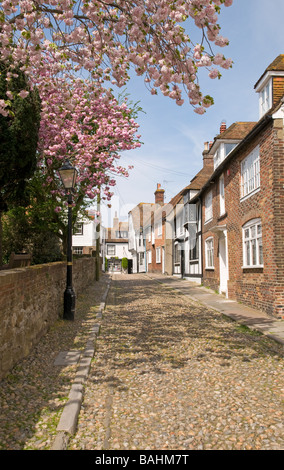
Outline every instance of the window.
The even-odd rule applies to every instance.
[[[107,255],[114,256],[115,256],[115,245],[107,245]]]
[[[116,238],[127,238],[128,236],[128,232],[126,231],[116,231]]]
[[[151,264],[152,262],[152,253],[153,252],[149,251],[148,250],[147,255],[148,264]]]
[[[236,147],[237,143],[238,142],[226,142],[228,143],[221,142],[217,150],[214,155],[214,169],[216,169],[222,162],[232,150]]]
[[[145,257],[144,252],[140,252],[142,253],[139,253],[139,264],[140,266],[144,264]]]
[[[214,251],[213,238],[208,238],[205,242],[205,253],[206,269],[214,269]]]
[[[157,235],[158,237],[162,236],[162,222],[159,222],[157,225]]]
[[[180,264],[181,260],[181,251],[179,247],[179,243],[175,244],[174,249],[174,263],[176,264]]]
[[[257,190],[260,186],[260,168],[259,149],[259,145],[241,162],[241,197],[244,197],[252,193]]]
[[[197,233],[194,235],[193,233],[189,239],[189,257],[190,261],[199,259],[199,237]]]
[[[156,249],[156,263],[161,263],[161,248],[159,247],[157,248]]]
[[[75,225],[74,235],[83,235],[83,223],[79,223]]]
[[[225,200],[224,183],[224,175],[222,175],[219,180],[219,188],[220,206],[220,215],[223,215],[225,212]]]
[[[213,217],[212,199],[212,191],[209,191],[205,197],[205,222],[206,222],[210,221]]]
[[[75,246],[77,247],[73,247],[73,253],[78,255],[82,255],[83,253],[83,247]]]
[[[263,267],[263,256],[262,233],[262,227],[260,219],[254,219],[246,223],[243,227],[243,268],[258,267]]]
[[[259,105],[260,117],[261,117],[271,108],[272,104],[272,84],[271,79],[263,88],[260,92],[259,97]]]

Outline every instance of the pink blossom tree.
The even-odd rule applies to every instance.
[[[29,88],[38,87],[42,105],[38,169],[42,188],[47,187],[54,207],[53,213],[60,214],[62,206],[56,178],[56,171],[67,156],[79,170],[77,202],[91,200],[102,190],[105,198],[110,200],[112,187],[118,174],[127,175],[129,171],[119,165],[120,151],[136,148],[140,144],[133,112],[126,103],[118,103],[111,91],[106,89],[106,83],[120,87],[127,84],[131,65],[138,76],[143,76],[150,93],[155,94],[159,91],[182,106],[186,96],[196,113],[201,114],[214,102],[209,95],[203,95],[198,84],[199,68],[206,68],[211,79],[221,76],[220,69],[231,67],[232,61],[221,54],[213,52],[212,47],[225,47],[229,41],[220,35],[220,27],[217,22],[222,7],[231,5],[233,0],[83,0],[5,0],[1,3],[0,18],[0,45],[1,61],[6,64],[7,89],[6,99],[0,99],[0,113],[4,116],[9,116],[13,94],[8,85],[19,69],[27,76],[28,87],[18,92],[22,99],[28,96]],[[192,42],[185,29],[190,23],[200,29],[200,41],[197,45]]]
[[[106,90],[86,80],[78,79],[68,82],[58,77],[53,78],[54,87],[46,86],[46,70],[41,79],[37,75],[37,87],[40,93],[42,108],[42,116],[39,133],[38,162],[37,170],[30,184],[32,197],[30,206],[27,213],[31,220],[42,223],[62,239],[64,245],[66,234],[66,195],[59,178],[58,171],[66,158],[76,167],[78,174],[74,197],[73,222],[75,223],[79,214],[86,216],[86,209],[93,203],[93,199],[100,195],[101,199],[110,200],[113,194],[111,190],[116,183],[115,177],[119,175],[128,176],[128,172],[131,167],[125,168],[119,164],[121,151],[139,148],[141,144],[137,132],[139,126],[135,121],[136,114],[139,110],[138,105],[132,106],[127,104],[127,97],[123,96],[121,102],[116,99],[110,90]]]
[[[210,96],[203,96],[198,84],[198,68],[203,67],[208,69],[209,77],[214,78],[220,76],[220,68],[229,68],[233,62],[219,53],[215,54],[210,46],[225,47],[229,41],[220,34],[220,27],[217,22],[221,8],[230,6],[233,0],[136,0],[84,0],[84,2],[73,0],[3,0],[0,18],[0,50],[2,60],[11,59],[15,67],[20,65],[27,75],[31,76],[35,70],[52,67],[53,73],[72,74],[82,73],[93,81],[110,81],[118,86],[124,86],[129,78],[129,69],[132,64],[138,75],[144,75],[146,83],[153,95],[159,90],[180,105],[184,102],[183,94],[188,97],[196,112],[202,114],[214,102]],[[184,29],[190,22],[201,30],[200,44],[193,44]],[[3,113],[8,112],[8,102],[2,101],[0,105]],[[52,57],[52,66],[48,63]]]

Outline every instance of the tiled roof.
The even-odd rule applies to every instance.
[[[191,183],[186,187],[184,191],[187,189],[198,190],[202,188],[203,186],[207,181],[213,172],[213,167],[208,166],[201,169],[191,181]]]
[[[255,89],[259,83],[267,72],[276,71],[284,71],[284,54],[280,54],[266,69],[259,79],[258,80],[254,87]]]
[[[121,243],[126,243],[128,242],[128,238],[116,238],[116,232],[119,231],[124,231],[128,232],[128,222],[119,222],[117,226],[110,228],[106,228],[106,242]]]
[[[267,68],[266,71],[284,71],[284,54],[280,54]]]
[[[215,137],[214,141],[218,139],[224,139],[241,140],[251,131],[254,126],[255,126],[256,122],[235,122],[229,127],[221,134],[219,134]]]

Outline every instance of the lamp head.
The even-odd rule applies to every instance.
[[[58,170],[63,184],[66,190],[74,190],[76,182],[77,175],[77,171],[75,167],[73,167],[69,161],[70,160],[66,160],[62,167]]]

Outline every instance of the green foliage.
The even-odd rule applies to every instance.
[[[28,89],[27,81],[24,73],[19,70],[11,77],[7,77],[6,66],[0,61],[0,99],[9,101],[9,116],[4,116],[0,115],[0,203],[6,206],[12,204],[16,204],[20,201],[22,206],[29,201],[25,198],[26,194],[26,185],[27,179],[31,177],[35,170],[37,161],[37,155],[36,155],[40,122],[40,99],[36,90],[32,91]],[[13,99],[8,100],[7,91],[7,78],[9,81],[9,88],[13,94]],[[29,93],[26,98],[21,98],[18,93],[25,88]]]
[[[122,267],[125,271],[128,267],[128,260],[125,256],[123,259],[122,257]]]
[[[21,207],[17,207],[7,212],[3,218],[3,253],[4,263],[8,264],[11,252],[19,253],[24,252],[28,252],[32,254],[32,264],[40,264],[62,260],[62,253],[58,237],[48,230],[43,230],[34,226],[31,221],[25,208]]]

